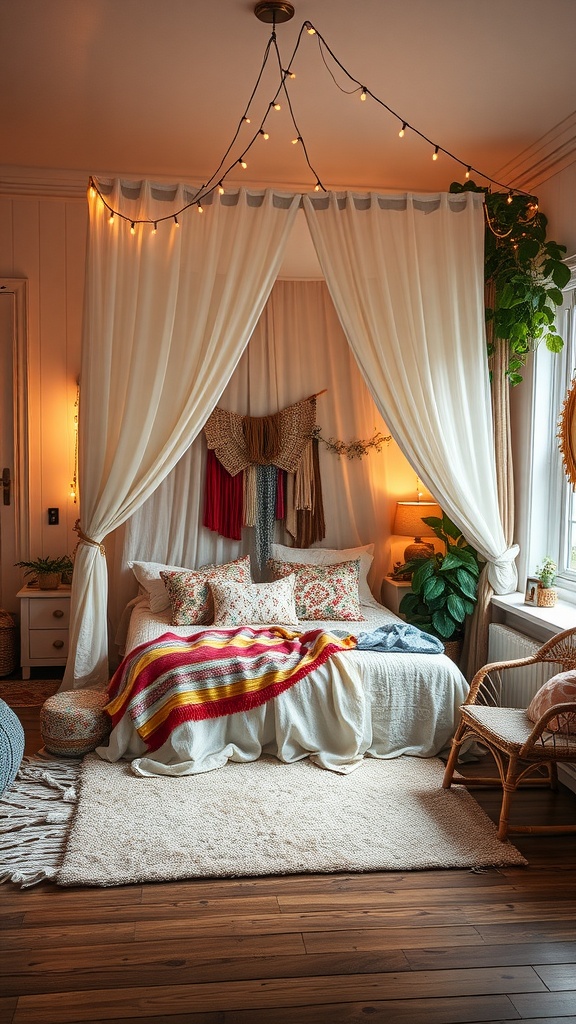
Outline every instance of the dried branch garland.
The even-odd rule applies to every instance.
[[[337,454],[339,458],[344,455],[350,460],[357,458],[360,459],[364,456],[369,454],[372,449],[381,453],[384,444],[389,445],[392,439],[391,435],[384,436],[380,431],[375,431],[374,435],[367,440],[356,439],[348,443],[330,437],[327,441],[321,434],[321,426],[316,426],[313,437],[323,442],[329,450]]]

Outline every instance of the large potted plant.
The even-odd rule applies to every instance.
[[[399,609],[408,622],[437,637],[443,641],[447,653],[457,663],[461,654],[466,618],[473,613],[476,602],[480,567],[477,552],[465,539],[458,528],[444,514],[442,518],[426,517],[422,520],[432,528],[436,536],[445,544],[445,552],[437,552],[426,558],[409,561],[400,567],[398,573],[411,576],[411,591],[402,598]]]
[[[25,569],[24,575],[37,580],[38,586],[41,590],[57,589],[61,581],[62,572],[66,569],[67,561],[66,555],[55,558],[41,557],[33,560],[25,561],[20,561],[14,564]]]

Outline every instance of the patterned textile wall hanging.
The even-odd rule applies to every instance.
[[[203,525],[225,537],[240,540],[243,526],[254,527],[256,552],[259,568],[263,568],[268,558],[276,520],[284,520],[286,529],[294,538],[297,547],[307,547],[326,536],[318,453],[318,439],[314,435],[316,415],[316,394],[272,415],[261,417],[242,416],[216,407],[204,427],[208,450]]]

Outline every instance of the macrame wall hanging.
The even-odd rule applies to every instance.
[[[203,525],[223,536],[235,540],[241,540],[243,526],[255,527],[255,546],[259,569],[263,568],[269,556],[276,520],[283,520],[297,547],[306,547],[326,537],[316,431],[316,394],[272,415],[261,417],[242,416],[216,407],[204,427],[208,450]]]

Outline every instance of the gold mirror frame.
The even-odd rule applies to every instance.
[[[572,487],[576,489],[576,377],[574,377],[568,390],[558,424],[559,428],[558,438],[566,475]]]

